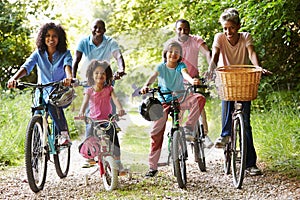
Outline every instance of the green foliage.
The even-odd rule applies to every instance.
[[[30,94],[26,93],[15,96],[16,94],[9,91],[5,92],[3,90],[0,97],[2,104],[1,102],[0,117],[0,147],[1,145],[0,152],[0,165],[14,165],[19,164],[23,161],[24,153],[24,145],[27,122],[30,117],[30,103],[27,102],[27,99],[30,99]],[[25,112],[26,109],[29,112]]]
[[[48,7],[48,0],[38,1],[29,0],[17,1],[12,1],[4,0],[0,2],[1,13],[0,11],[0,82],[2,87],[4,88],[6,81],[11,77],[30,54],[33,48],[31,37],[32,32],[33,28],[28,21],[31,16],[37,16],[42,13],[40,11]]]
[[[269,167],[277,171],[281,171],[285,173],[289,173],[293,176],[299,174],[300,162],[300,128],[299,130],[300,124],[300,109],[296,110],[295,108],[282,105],[279,103],[273,103],[272,109],[267,112],[263,112],[252,114],[252,121],[255,126],[252,126],[253,130],[256,149],[260,159],[261,160],[267,163]]]
[[[300,7],[299,2],[291,0],[283,1],[272,0],[270,1],[265,0],[257,2],[253,0],[201,1],[161,1],[153,0],[149,1],[143,0],[134,1],[126,0],[117,0],[109,1],[103,0],[94,1],[101,2],[101,8],[107,7],[110,11],[106,18],[111,32],[115,35],[123,34],[136,36],[140,39],[144,37],[146,42],[142,41],[138,44],[145,45],[151,43],[155,44],[155,40],[161,41],[161,37],[147,37],[150,32],[157,32],[153,30],[165,29],[168,30],[167,36],[171,37],[171,33],[174,29],[174,24],[177,19],[184,18],[190,21],[192,33],[201,35],[206,41],[210,48],[213,41],[214,35],[222,30],[221,26],[218,21],[220,14],[227,8],[234,7],[239,10],[242,22],[241,31],[246,31],[251,33],[254,39],[255,46],[261,61],[261,65],[275,73],[270,79],[263,80],[285,89],[287,84],[294,88],[298,86],[298,81],[300,77],[300,69],[299,65],[300,53],[299,43],[300,41],[299,26],[300,26],[298,17],[300,13]],[[140,48],[138,54],[144,54],[145,60],[149,60],[147,56],[147,52]],[[157,45],[155,49],[161,49],[161,45]]]
[[[0,111],[0,166],[5,165],[19,165],[23,162],[24,154],[24,145],[26,133],[27,124],[31,116],[31,94],[29,91],[9,90],[1,90],[0,97],[1,104]],[[65,112],[68,123],[70,134],[72,139],[78,138],[78,132],[75,128],[73,117],[74,115],[71,111],[72,106],[71,106],[65,110]]]

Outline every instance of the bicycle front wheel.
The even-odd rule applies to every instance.
[[[234,120],[233,128],[232,147],[232,166],[233,182],[235,187],[237,188],[241,188],[244,177],[245,172],[246,160],[246,153],[247,149],[246,144],[246,139],[244,123],[242,114],[240,113],[241,114],[237,114]]]
[[[173,133],[172,146],[172,157],[173,161],[174,173],[177,179],[178,184],[180,188],[185,188],[186,186],[187,181],[186,170],[186,161],[187,155],[185,141],[183,137],[185,136],[178,130]]]
[[[65,146],[55,145],[57,146],[56,150],[56,154],[53,155],[55,166],[57,174],[60,178],[65,178],[67,175],[69,170],[70,162],[70,157],[71,147],[69,146]],[[57,138],[56,140],[56,144],[58,144]]]
[[[201,126],[199,122],[200,121],[198,121],[195,128],[196,134],[196,140],[194,144],[195,159],[198,164],[199,169],[203,172],[206,171],[205,155],[204,148],[204,134],[203,125]]]
[[[48,147],[47,144],[46,136],[44,135],[42,121],[42,116],[38,115],[34,115],[31,119],[27,127],[25,145],[25,162],[27,178],[30,187],[32,191],[36,193],[43,189],[46,180],[47,166],[47,159],[48,161],[47,152]]]
[[[104,186],[104,187],[107,191],[111,191],[115,189],[117,187],[118,183],[118,168],[117,164],[112,156],[104,156],[102,162],[104,170],[104,175],[103,173],[102,178]]]

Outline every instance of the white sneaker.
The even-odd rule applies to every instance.
[[[204,147],[207,148],[211,148],[215,145],[214,144],[209,137],[209,136],[206,135],[205,138],[204,143]]]
[[[62,131],[60,137],[59,135],[59,139],[58,141],[59,145],[63,146],[67,146],[72,144],[68,133],[67,131]]]

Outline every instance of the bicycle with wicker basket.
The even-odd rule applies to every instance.
[[[234,110],[232,114],[232,128],[230,137],[229,142],[225,145],[224,152],[225,159],[224,164],[224,170],[226,174],[230,174],[230,168],[233,176],[233,183],[236,188],[241,188],[245,174],[247,146],[245,126],[244,125],[244,117],[243,110],[241,102],[254,100],[257,96],[258,87],[259,85],[262,72],[262,68],[257,66],[249,65],[229,65],[231,66],[218,67],[216,70],[216,84],[219,96],[222,100],[229,101],[234,101]]]

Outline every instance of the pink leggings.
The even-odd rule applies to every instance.
[[[159,160],[164,137],[164,133],[168,117],[169,105],[165,104],[163,104],[164,109],[164,113],[163,117],[158,120],[153,122],[153,126],[150,132],[151,140],[150,148],[149,161],[149,167],[154,170],[158,169],[157,168],[157,164]],[[187,121],[186,120],[185,126],[193,127],[197,124],[196,123],[200,116],[201,112],[203,109],[206,101],[204,96],[200,94],[192,94],[191,92],[191,94],[187,96],[185,100],[180,106],[181,110],[190,110]]]

